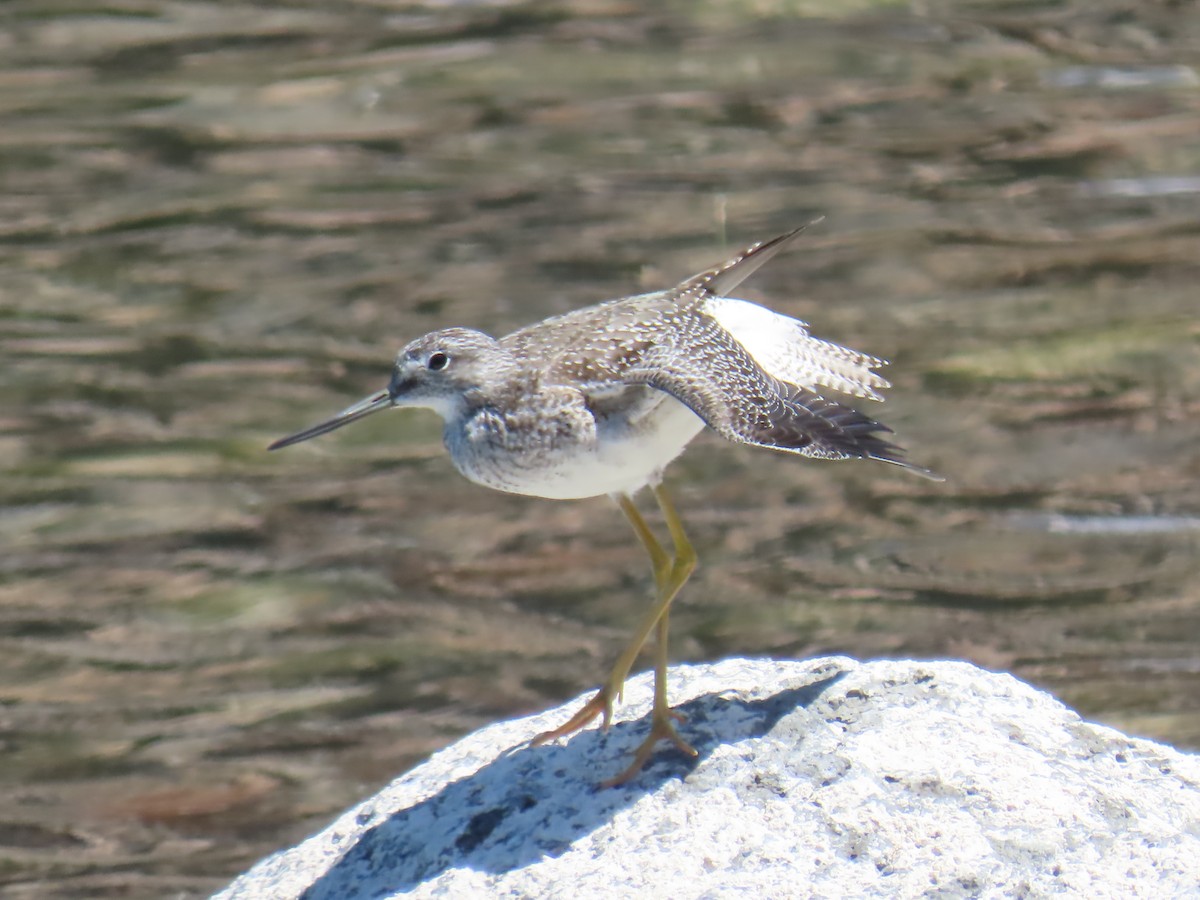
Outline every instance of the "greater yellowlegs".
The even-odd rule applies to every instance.
[[[444,441],[454,465],[467,479],[498,490],[554,499],[612,496],[630,522],[651,560],[657,595],[598,693],[569,721],[534,740],[539,744],[571,734],[600,716],[606,729],[627,676],[651,632],[656,631],[655,687],[650,732],[627,769],[609,783],[621,783],[639,772],[661,738],[694,756],[695,750],[676,732],[668,702],[666,676],[669,607],[696,565],[696,555],[661,481],[663,470],[706,425],[729,440],[824,459],[868,458],[894,464],[931,478],[936,476],[905,461],[902,450],[879,435],[891,430],[849,406],[820,396],[819,387],[875,401],[889,384],[873,370],[885,361],[810,335],[807,324],[728,294],[799,235],[802,228],[757,245],[669,289],[605,302],[533,324],[498,340],[476,330],[449,328],[432,332],[405,346],[397,355],[388,386],[323,422],[270,444],[273,450],[321,435],[384,409],[415,406],[433,409],[444,419]],[[650,487],[665,519],[673,550],[665,550],[630,497],[642,487]]]

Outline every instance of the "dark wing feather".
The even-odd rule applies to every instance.
[[[823,221],[823,216],[775,238],[754,244],[724,263],[699,273],[680,283],[672,292],[682,296],[692,294],[716,297],[725,297],[746,279],[792,243],[803,232],[810,226]]]
[[[762,370],[738,342],[708,316],[689,317],[688,326],[671,330],[671,347],[661,342],[644,354],[644,365],[623,374],[625,383],[643,383],[668,393],[691,408],[710,427],[729,440],[825,459],[869,458],[898,465],[930,478],[939,477],[906,461],[903,449],[881,437],[891,429],[848,406],[826,399],[809,390],[779,381]]]

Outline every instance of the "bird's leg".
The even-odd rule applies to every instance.
[[[654,694],[650,734],[638,748],[630,765],[619,775],[603,783],[605,787],[616,786],[628,781],[640,771],[648,760],[658,740],[668,739],[685,754],[696,756],[698,752],[677,734],[672,720],[681,720],[682,716],[669,708],[667,683],[669,606],[672,601],[694,570],[697,557],[671,501],[661,485],[654,488],[655,496],[664,515],[673,542],[674,556],[669,558],[663,557],[664,567],[655,560],[655,578],[659,599],[654,607],[660,614],[655,624],[657,646],[656,650]]]
[[[672,559],[653,534],[645,520],[628,495],[618,494],[614,498],[629,520],[650,557],[659,599],[639,622],[632,639],[618,658],[607,681],[586,705],[563,725],[535,737],[531,743],[536,746],[581,729],[598,716],[602,716],[602,727],[607,729],[611,721],[614,702],[621,697],[625,680],[642,648],[670,601],[662,602],[663,591],[672,567]]]
[[[659,739],[669,739],[683,752],[694,756],[697,752],[676,733],[672,720],[679,717],[670,710],[667,697],[668,623],[670,604],[694,570],[697,560],[695,552],[664,489],[658,485],[653,491],[665,517],[675,552],[669,555],[651,531],[644,518],[627,495],[616,495],[618,504],[629,520],[651,559],[656,589],[656,601],[639,622],[632,639],[620,655],[608,679],[594,697],[575,715],[560,727],[537,736],[531,743],[538,745],[576,731],[601,715],[603,727],[607,728],[611,720],[613,703],[621,696],[626,678],[651,632],[655,629],[658,644],[655,669],[655,683],[651,733],[639,747],[631,764],[622,774],[603,785],[614,786],[629,780],[644,766]]]

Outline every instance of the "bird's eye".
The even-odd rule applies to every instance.
[[[449,358],[446,353],[439,351],[435,351],[429,355],[426,364],[427,369],[431,371],[439,371],[445,368],[449,362]]]

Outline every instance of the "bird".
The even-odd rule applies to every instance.
[[[500,491],[558,500],[611,496],[631,524],[651,563],[655,596],[597,693],[563,724],[532,739],[535,746],[569,736],[599,718],[606,731],[629,674],[652,632],[655,636],[654,691],[649,732],[624,771],[602,783],[612,787],[636,777],[663,739],[690,757],[698,753],[675,728],[681,717],[670,708],[667,689],[668,625],[670,606],[697,566],[697,555],[663,482],[663,471],[706,427],[732,442],[827,460],[868,459],[890,464],[937,481],[941,477],[906,460],[905,451],[885,438],[892,430],[842,400],[826,398],[825,391],[876,402],[890,385],[877,371],[886,361],[811,335],[808,324],[730,294],[749,276],[796,240],[813,222],[758,243],[670,288],[606,301],[534,323],[498,339],[474,329],[445,327],[411,341],[398,352],[386,386],[328,419],[269,444],[271,451],[306,441],[388,409],[423,406],[443,418],[443,441],[453,465],[470,481]],[[653,494],[665,522],[670,549],[658,538],[632,499],[644,487]]]

